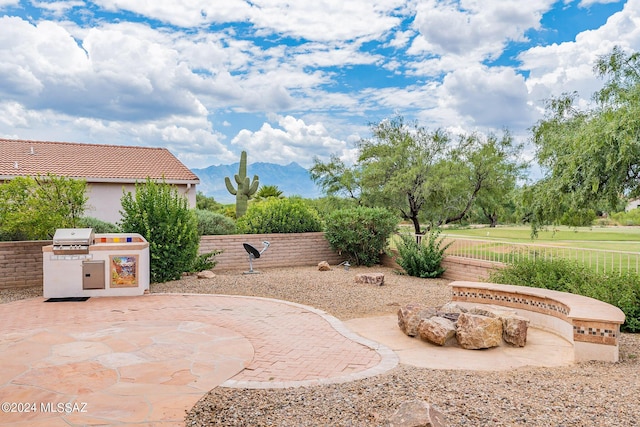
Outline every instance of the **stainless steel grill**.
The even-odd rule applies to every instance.
[[[92,228],[73,228],[71,229],[57,229],[53,238],[53,245],[52,252],[57,255],[72,254],[88,254],[90,245],[94,244],[95,236]]]

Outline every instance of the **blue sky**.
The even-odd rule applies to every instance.
[[[584,107],[602,83],[592,72],[593,62],[617,45],[629,51],[640,51],[640,0],[481,0],[317,0],[313,2],[272,0],[181,1],[83,0],[47,1],[0,0],[0,136],[10,138],[167,147],[190,168],[238,162],[240,150],[248,150],[250,163],[260,161],[287,164],[294,161],[308,168],[316,156],[323,160],[335,153],[350,163],[356,156],[355,142],[370,136],[369,125],[397,114],[431,129],[442,128],[454,133],[499,133],[506,128],[520,141],[529,141],[529,128],[543,116],[545,99],[576,90]]]

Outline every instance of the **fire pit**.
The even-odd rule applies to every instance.
[[[45,298],[69,298],[103,296],[125,296],[142,295],[149,290],[149,244],[141,235],[134,233],[117,233],[95,234],[91,228],[77,228],[73,229],[57,229],[51,245],[43,247],[43,294]]]

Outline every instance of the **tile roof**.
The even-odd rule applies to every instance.
[[[0,139],[0,178],[5,177],[44,175],[48,173],[75,178],[84,178],[88,182],[112,181],[121,182],[132,182],[144,180],[148,177],[152,179],[164,179],[168,182],[180,182],[189,181],[198,184],[199,178],[166,149],[160,148],[58,142]]]

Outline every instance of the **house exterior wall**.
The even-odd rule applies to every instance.
[[[85,216],[95,217],[101,220],[115,224],[120,221],[121,217],[120,213],[121,209],[121,199],[123,195],[123,191],[135,194],[135,184],[119,183],[89,183],[87,191],[88,200],[86,205]],[[180,194],[186,196],[191,208],[195,208],[196,204],[196,185],[176,184],[175,186]]]

